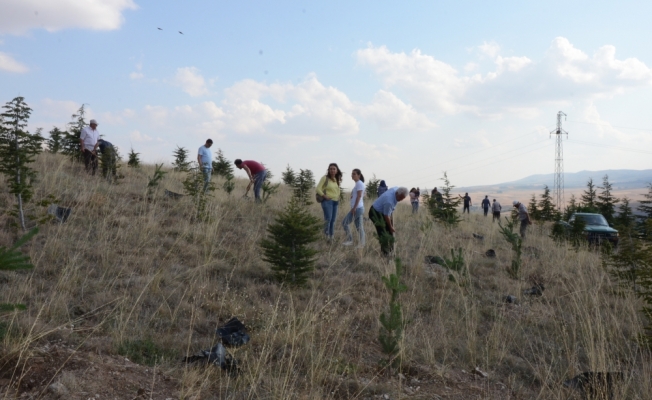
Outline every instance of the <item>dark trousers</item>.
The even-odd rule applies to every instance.
[[[492,222],[496,220],[497,218],[500,221],[501,212],[499,211],[494,211],[493,213],[493,217]]]
[[[394,238],[392,233],[390,232],[385,220],[383,214],[374,209],[372,205],[369,211],[368,215],[370,219],[374,224],[376,229],[382,252],[385,255],[389,255],[393,252],[394,244]]]
[[[463,213],[466,212],[470,214],[470,206],[468,205],[464,205],[463,208]]]
[[[95,174],[97,167],[97,157],[93,152],[86,149],[84,149],[83,155],[84,157],[84,161],[87,173],[92,171],[92,175],[96,175]]]
[[[487,207],[483,209],[484,211],[484,216],[486,217],[488,214],[489,208]]]

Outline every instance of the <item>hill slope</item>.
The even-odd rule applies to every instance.
[[[0,302],[23,302],[28,310],[3,316],[0,373],[0,393],[6,398],[88,398],[97,393],[102,398],[243,399],[273,398],[278,399],[329,398],[562,399],[573,395],[559,383],[583,371],[626,371],[626,379],[616,385],[616,399],[642,399],[652,392],[649,355],[641,351],[635,339],[644,327],[637,310],[641,304],[629,293],[614,295],[614,287],[597,254],[585,248],[578,251],[552,243],[546,226],[532,226],[525,246],[521,279],[511,280],[505,271],[513,255],[490,219],[472,213],[453,232],[433,223],[424,210],[413,216],[408,205],[399,205],[395,217],[397,232],[397,255],[404,262],[407,291],[400,296],[407,325],[401,345],[402,371],[384,369],[378,340],[379,315],[388,309],[389,295],[380,278],[394,271],[392,263],[380,256],[370,221],[365,222],[368,242],[362,251],[338,245],[343,236],[339,223],[335,243],[320,242],[318,263],[307,288],[289,289],[272,282],[269,266],[261,260],[258,244],[275,215],[288,201],[290,192],[284,189],[261,206],[238,197],[247,182],[239,181],[232,197],[219,190],[208,204],[209,221],[194,221],[191,200],[163,198],[163,187],[181,193],[183,174],[170,172],[150,199],[144,191],[151,167],[135,170],[122,167],[125,177],[117,186],[84,174],[82,166],[45,153],[38,158],[39,181],[35,193],[36,202],[51,194],[74,211],[66,224],[45,224],[36,238],[25,247],[35,265],[35,270],[0,274]],[[187,367],[180,359],[213,346],[216,327],[235,315],[248,326],[252,342],[231,352],[239,362],[240,374],[232,376],[214,367]],[[461,248],[467,273],[458,276],[455,284],[440,267],[424,264],[425,255],[447,256],[456,248]],[[17,238],[7,211],[14,202],[0,181],[0,204],[5,211],[0,217],[0,246],[9,245]],[[523,290],[542,281],[547,287],[542,297],[523,296]],[[130,380],[121,359],[140,360]],[[87,378],[88,374],[111,378],[100,388]],[[506,294],[518,297],[517,305],[503,302]],[[489,247],[497,251],[496,259],[482,256]],[[486,378],[469,372],[476,367],[487,373]],[[321,216],[319,205],[311,205],[312,213]],[[150,388],[137,388],[151,377]],[[474,239],[472,233],[484,235],[484,240]],[[37,206],[31,213],[43,213]]]

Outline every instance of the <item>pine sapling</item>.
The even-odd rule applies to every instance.
[[[173,153],[175,160],[172,164],[175,171],[182,172],[187,172],[191,163],[188,159],[188,154],[189,154],[188,150],[182,147],[177,146]]]
[[[518,279],[519,277],[521,265],[522,245],[522,240],[519,234],[514,232],[515,222],[516,221],[505,218],[506,222],[504,227],[499,220],[499,232],[512,247],[514,254],[510,266],[506,268],[508,275],[513,279]]]
[[[54,127],[49,133],[49,138],[47,141],[47,150],[51,153],[55,154],[60,152],[62,148],[62,144],[63,140],[64,132],[57,128],[58,127]]]
[[[21,253],[18,249],[38,233],[38,228],[33,228],[32,230],[21,237],[12,247],[8,249],[5,247],[0,247],[0,270],[5,271],[11,271],[27,269],[32,269],[33,267],[28,256]],[[23,311],[26,307],[21,304],[16,304],[0,303],[0,312],[12,311],[18,309]]]
[[[159,164],[155,164],[155,170],[153,176],[149,177],[148,176],[147,193],[150,197],[153,191],[159,184],[167,172],[162,170],[163,163]]]
[[[382,350],[388,358],[384,362],[386,365],[395,367],[400,365],[400,343],[406,322],[403,317],[401,304],[399,298],[399,294],[407,290],[407,286],[400,282],[403,270],[400,258],[395,258],[395,273],[391,274],[387,277],[383,276],[382,280],[386,287],[390,292],[390,300],[388,313],[382,312],[379,319],[381,325],[378,339],[381,345]]]
[[[137,168],[141,167],[140,166],[140,162],[141,162],[139,157],[140,153],[136,153],[133,148],[131,148],[129,153],[128,154],[128,161],[127,163],[128,167]]]
[[[199,165],[196,165],[189,169],[185,180],[183,181],[184,191],[188,196],[192,198],[196,209],[195,218],[203,220],[207,218],[206,209],[208,201],[209,193],[216,190],[214,183],[210,181],[206,183],[204,174]]]
[[[269,263],[277,281],[294,286],[301,286],[306,283],[310,273],[314,269],[314,265],[318,251],[310,246],[319,240],[322,226],[322,222],[310,213],[308,209],[297,199],[293,197],[282,212],[277,216],[274,222],[267,227],[268,236],[261,241],[260,245],[263,251],[263,260]]]
[[[227,180],[234,179],[234,170],[232,164],[224,155],[221,149],[218,149],[217,156],[217,160],[212,162],[213,174],[217,176],[221,176]]]

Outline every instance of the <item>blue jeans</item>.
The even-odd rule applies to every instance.
[[[204,178],[204,189],[203,187],[204,192],[206,192],[208,188],[209,184],[211,180],[212,172],[212,168],[203,168],[202,171]]]
[[[414,214],[418,212],[419,204],[418,202],[413,202],[411,203],[412,205],[412,213]]]
[[[327,237],[332,238],[334,234],[334,226],[337,215],[338,206],[339,202],[332,200],[325,200],[321,203],[323,211],[325,223],[324,226],[324,232]]]
[[[354,217],[351,211],[346,215],[342,223],[344,229],[346,234],[346,241],[353,241],[352,234],[350,227],[351,222],[354,222],[357,231],[358,231],[360,239],[360,245],[363,246],[366,242],[363,222],[364,216],[364,207],[360,207],[355,210],[355,215]]]
[[[255,177],[254,178],[254,193],[256,203],[261,201],[260,195],[260,191],[263,184],[265,180],[267,172],[266,169],[253,176]]]

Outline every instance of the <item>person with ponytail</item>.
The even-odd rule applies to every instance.
[[[332,162],[327,169],[327,174],[322,177],[316,188],[316,192],[319,198],[321,198],[321,203],[325,221],[324,230],[327,239],[332,240],[334,233],[334,226],[337,215],[340,193],[340,187],[342,179],[342,173],[337,164]]]
[[[355,184],[355,185],[351,193],[350,206],[350,210],[344,219],[342,225],[346,234],[346,241],[342,244],[345,246],[349,246],[353,245],[353,239],[350,227],[351,222],[355,222],[355,227],[359,234],[359,241],[358,248],[363,248],[365,244],[365,235],[363,222],[364,214],[364,208],[363,199],[365,191],[364,177],[360,170],[361,169],[354,169],[351,176]]]

